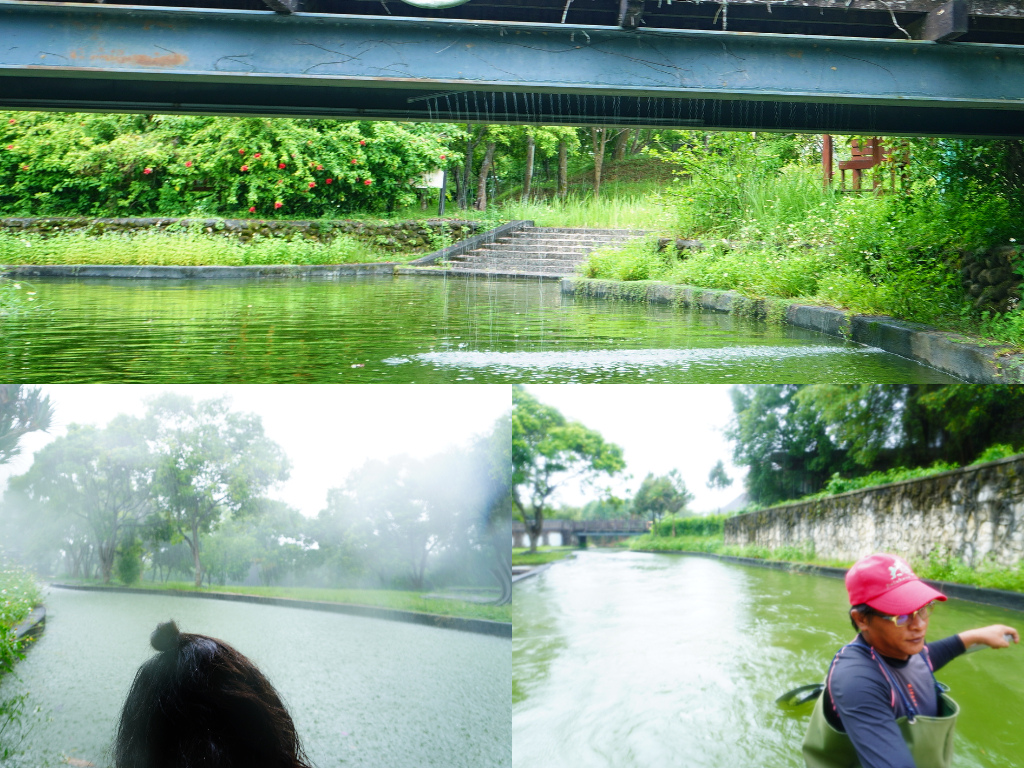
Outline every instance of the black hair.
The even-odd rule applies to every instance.
[[[852,606],[849,610],[850,620],[854,630],[858,633],[860,630],[853,616],[854,611],[866,617],[878,613],[866,603],[863,603]]]
[[[180,633],[176,624],[171,621],[159,624],[149,640],[158,654],[143,663],[136,675],[122,709],[113,750],[115,768],[251,768],[310,768],[291,718],[273,686],[251,661],[223,641],[203,635]]]

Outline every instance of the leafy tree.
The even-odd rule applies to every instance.
[[[718,489],[723,490],[732,485],[733,479],[728,476],[725,470],[723,461],[719,460],[712,469],[709,474],[708,480],[706,485],[710,489]]]
[[[7,463],[19,453],[18,443],[23,435],[33,431],[47,431],[50,426],[53,411],[48,397],[43,397],[39,388],[26,388],[19,385],[2,384],[0,388],[0,465]]]
[[[195,587],[202,585],[201,536],[216,529],[227,513],[239,517],[258,512],[260,501],[266,490],[288,478],[289,462],[278,445],[265,436],[260,417],[231,411],[225,398],[194,403],[188,396],[166,394],[150,402],[148,414],[156,426],[156,465],[155,484],[158,509],[178,536],[189,545],[193,561]]]
[[[734,443],[734,464],[749,467],[745,483],[750,496],[756,503],[767,504],[816,492],[832,474],[850,465],[845,452],[837,447],[829,435],[826,425],[813,410],[801,408],[795,396],[801,387],[795,385],[758,385],[734,387],[731,391],[735,418],[725,433]]]
[[[635,514],[632,505],[632,501],[612,496],[587,501],[580,513],[579,519],[588,520],[604,520],[627,519]]]
[[[119,581],[127,586],[131,586],[138,582],[141,577],[143,566],[142,560],[143,554],[143,546],[141,541],[132,534],[117,550],[116,568]]]
[[[22,504],[48,518],[56,521],[63,534],[63,543],[80,558],[85,554],[81,549],[92,550],[98,559],[101,577],[106,584],[110,582],[118,549],[134,537],[135,531],[151,510],[152,460],[147,444],[146,424],[140,420],[123,415],[116,417],[105,429],[71,424],[68,433],[45,446],[36,453],[33,464],[27,473],[11,480],[11,488]]]
[[[645,477],[637,491],[632,503],[634,514],[644,517],[650,517],[652,525],[664,515],[675,516],[686,509],[688,505],[695,497],[688,491],[682,478],[677,470],[672,470],[667,475],[655,477],[651,472]],[[676,534],[673,526],[673,536]]]
[[[572,481],[589,483],[600,474],[614,475],[625,468],[621,447],[605,441],[601,435],[577,422],[570,422],[555,408],[540,403],[519,384],[513,387],[513,406],[511,415],[512,439],[512,472],[513,500],[530,538],[530,551],[535,553],[538,539],[543,529],[544,515],[551,496],[562,486]]]

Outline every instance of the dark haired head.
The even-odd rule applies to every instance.
[[[159,653],[141,665],[123,706],[113,751],[116,768],[191,768],[199,765],[209,768],[258,767],[263,768],[309,768],[291,718],[272,685],[246,657],[222,641],[201,635],[180,633],[174,621],[160,624],[149,639]]]

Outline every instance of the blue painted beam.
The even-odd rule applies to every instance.
[[[11,108],[317,115],[333,117],[627,124],[936,134],[1019,135],[1024,131],[1024,47],[697,31],[654,30],[308,14],[48,3],[0,0],[0,106]]]

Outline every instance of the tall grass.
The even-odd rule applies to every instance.
[[[101,264],[114,265],[133,265],[227,266],[284,264],[313,265],[370,262],[413,258],[412,254],[395,255],[379,253],[353,237],[339,236],[327,244],[312,241],[254,237],[248,244],[231,237],[184,231],[173,233],[144,231],[135,233],[108,233],[98,236],[89,236],[83,233],[62,233],[46,237],[34,234],[14,234],[0,232],[0,264],[51,265]]]
[[[673,213],[655,193],[654,195],[604,196],[600,197],[570,195],[563,201],[555,199],[550,201],[510,201],[498,207],[494,213],[503,220],[534,220],[538,226],[557,227],[586,227],[661,230],[669,226]]]

